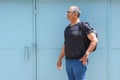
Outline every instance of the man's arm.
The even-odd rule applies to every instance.
[[[97,39],[95,34],[92,32],[90,33],[89,33],[87,37],[88,37],[91,42],[90,45],[86,51],[85,55],[83,56],[84,57],[79,60],[82,61],[85,66],[87,64],[87,60],[89,56],[89,55],[94,49],[98,42],[98,39]]]
[[[97,39],[95,34],[92,32],[90,33],[89,33],[87,37],[89,37],[87,38],[91,41],[90,45],[86,51],[86,55],[89,55],[94,49],[98,42],[98,39]]]
[[[63,45],[62,49],[57,62],[57,67],[58,69],[62,69],[62,60],[65,54],[64,45]]]

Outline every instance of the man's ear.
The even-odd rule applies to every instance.
[[[78,17],[79,14],[76,12],[75,11],[75,15]]]

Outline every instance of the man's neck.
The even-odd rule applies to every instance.
[[[79,21],[80,23],[80,19],[78,18],[75,20],[71,21],[71,24],[70,25],[72,26],[78,23]]]

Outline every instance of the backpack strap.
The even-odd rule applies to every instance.
[[[82,37],[88,37],[86,36],[85,29],[84,28],[85,24],[90,24],[86,22],[80,22],[79,25],[79,30],[81,34]]]
[[[90,24],[86,22],[80,22],[79,27],[79,32],[82,34],[80,34],[83,38],[85,42],[86,49],[87,49],[90,43],[90,41],[86,35],[85,29],[84,28],[85,24]]]

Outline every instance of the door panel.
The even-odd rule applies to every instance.
[[[120,68],[119,70],[120,64],[120,57],[119,59],[120,51],[120,39],[119,34],[120,18],[119,13],[120,15],[120,1],[118,0],[112,0],[111,3],[111,41],[109,42],[111,42],[110,46],[111,44],[110,48],[110,52],[109,67],[109,75],[110,73],[109,78],[111,80],[115,79],[113,80],[120,80],[119,73],[120,75]]]
[[[66,20],[66,8],[61,3],[53,2],[39,2],[39,7],[38,24],[39,22],[38,31],[39,35],[38,40],[38,48],[39,46],[38,51],[39,49],[38,54],[38,80],[49,80],[47,79],[52,80],[61,80],[65,79],[67,80],[67,78],[65,70],[64,61],[63,64],[63,70],[61,71],[57,70],[56,65],[59,52],[60,54],[61,47],[63,44],[63,40],[64,42],[63,37],[64,29],[66,26],[64,25],[68,25]],[[64,12],[61,12],[62,11]]]
[[[0,76],[0,80],[33,80],[34,76],[34,62],[33,58],[34,56],[33,54],[34,52],[32,48],[33,40],[33,24],[32,17],[33,19],[32,8],[32,0],[3,0],[1,1],[0,2],[0,40]]]
[[[38,80],[49,80],[47,79],[52,80],[60,80],[64,79],[67,80],[67,77],[65,73],[66,73],[65,70],[65,66],[63,61],[63,70],[61,71],[57,70],[56,66],[58,55],[57,53],[60,52],[60,49],[39,49],[39,53],[38,57],[39,55],[38,64]],[[64,59],[63,60],[64,62]]]
[[[1,40],[0,44],[3,48],[6,47],[4,48],[8,47],[6,48],[13,47],[21,47],[28,46],[31,41],[33,37],[30,35],[33,35],[32,30],[33,29],[32,26],[33,25],[32,22],[32,0],[30,2],[29,0],[23,1],[20,0],[18,1],[13,0],[9,1],[3,0],[5,1],[1,1],[0,4],[1,11],[0,18],[1,16],[0,21],[1,22],[0,27],[1,27],[0,32]]]
[[[46,80],[53,80],[53,78],[57,80],[63,80],[67,78],[67,76],[64,68],[62,71],[63,71],[61,75],[61,71],[56,70],[56,64],[58,56],[61,50],[61,48],[64,42],[64,31],[65,27],[69,24],[69,22],[66,18],[66,12],[71,5],[77,5],[81,7],[82,12],[81,17],[81,21],[88,21],[91,25],[93,27],[96,29],[99,35],[99,38],[100,42],[99,42],[97,51],[93,53],[90,57],[88,72],[87,77],[91,80],[106,80],[107,76],[107,45],[106,47],[107,39],[106,35],[107,27],[107,9],[106,2],[104,1],[95,1],[97,2],[92,1],[86,2],[88,1],[81,1],[81,2],[77,0],[75,1],[63,1],[65,2],[58,0],[60,1],[42,1],[40,0],[38,6],[39,4],[38,13],[38,48],[38,76],[39,80],[43,79]],[[65,69],[65,64],[63,60],[63,65]],[[48,75],[47,76],[47,77],[44,76]],[[63,75],[62,77],[60,76]],[[50,74],[49,72],[50,70]],[[94,74],[93,72],[94,70]]]
[[[33,80],[33,58],[29,57],[29,61],[27,58],[26,60],[26,57],[24,53],[24,49],[0,49],[0,66],[1,64],[0,69],[0,75],[1,75],[0,79],[3,80],[22,80],[20,79],[25,80]],[[30,54],[32,53],[28,54],[31,56],[34,56]]]
[[[120,7],[119,9],[120,5],[120,1],[112,1],[111,4],[111,34],[112,32],[111,36],[112,38],[111,39],[112,45],[111,43],[112,48],[120,48],[120,44],[119,43],[120,39],[117,35],[119,34],[119,26],[120,16],[119,18],[120,11]]]

